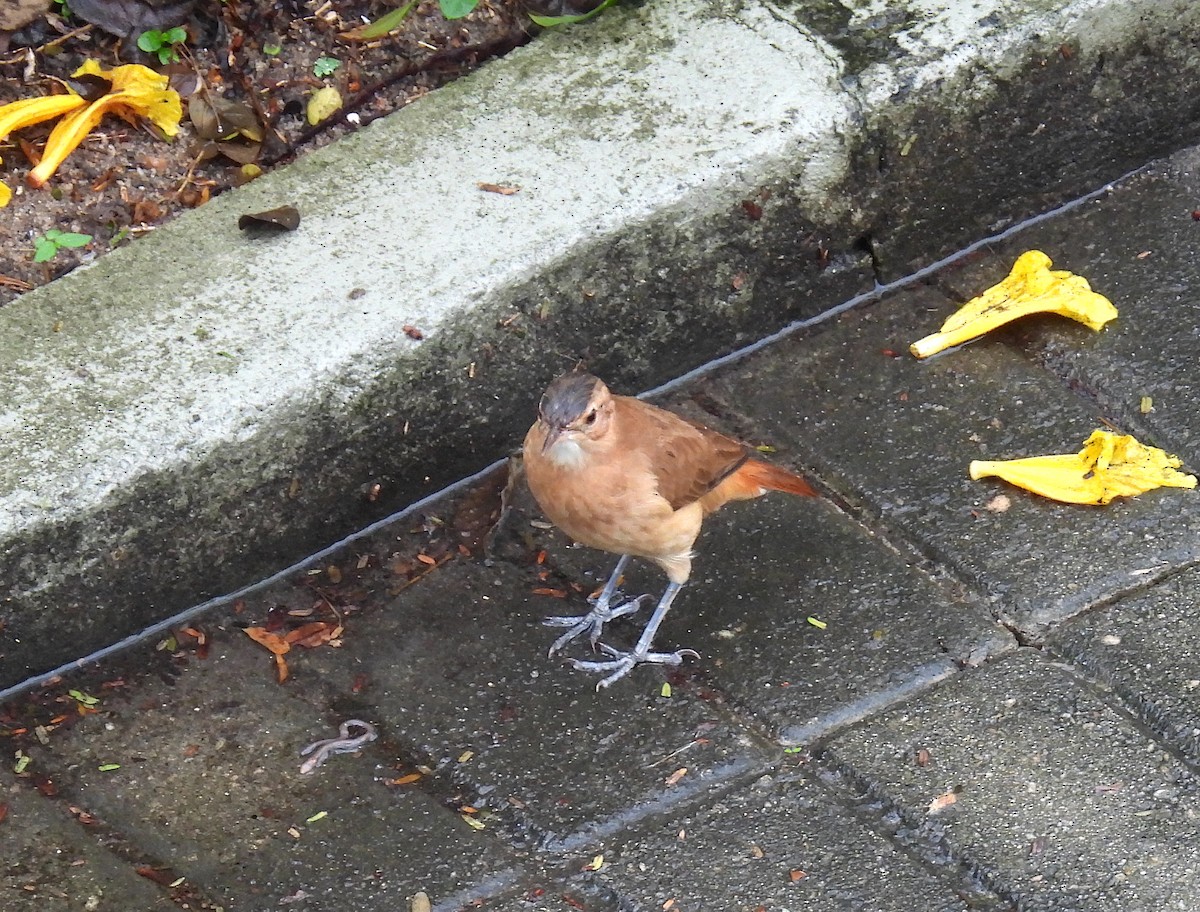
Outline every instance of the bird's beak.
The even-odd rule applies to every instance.
[[[547,432],[540,452],[545,456],[557,441],[566,428],[547,423]]]

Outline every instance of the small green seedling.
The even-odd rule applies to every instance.
[[[70,18],[72,12],[69,7],[68,0],[54,0],[54,5],[58,7],[58,12],[61,17],[65,19]]]
[[[187,39],[187,33],[185,29],[179,26],[163,31],[151,29],[141,33],[137,41],[137,46],[147,53],[156,55],[161,64],[179,62],[180,58],[176,46],[183,45]]]
[[[60,231],[56,229],[49,229],[44,236],[36,239],[34,243],[34,262],[43,263],[53,259],[60,249],[84,247],[94,239],[91,235],[82,234]]]
[[[550,27],[573,24],[583,22],[596,16],[604,10],[614,4],[617,0],[604,0],[598,6],[588,12],[580,14],[571,14],[560,16],[544,16],[532,13],[529,14],[532,21],[543,27]]]
[[[450,20],[464,17],[471,13],[478,4],[480,0],[439,0],[439,4],[443,17]]]
[[[321,56],[314,61],[313,66],[313,72],[319,78],[324,78],[330,76],[342,65],[340,59],[325,56]]]

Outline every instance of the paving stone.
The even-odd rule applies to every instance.
[[[969,297],[1004,275],[1017,255],[1028,248],[1042,249],[1055,260],[1054,268],[1068,269],[1087,278],[1093,288],[1111,299],[1121,315],[1097,334],[1079,330],[1061,318],[1042,318],[1023,324],[1014,336],[1053,370],[1096,400],[1121,427],[1182,457],[1194,471],[1200,464],[1200,332],[1200,264],[1194,254],[1200,223],[1191,215],[1200,197],[1200,150],[1189,149],[1111,188],[1107,195],[1058,218],[1039,223],[995,247],[995,256],[954,271],[938,281]],[[1143,415],[1140,401],[1150,396],[1154,410]]]
[[[18,783],[6,772],[0,775],[0,804],[8,811],[0,826],[0,908],[14,912],[65,912],[85,909],[89,912],[134,912],[140,910],[172,910],[177,908],[165,892],[135,873],[133,866],[113,855],[56,801],[39,797],[24,783]]]
[[[1033,650],[1021,650],[990,665],[961,674],[937,690],[833,739],[821,759],[864,783],[877,796],[895,806],[916,834],[940,840],[947,851],[979,871],[988,885],[1023,909],[1152,912],[1193,910],[1200,891],[1200,781],[1179,759],[1150,739],[1129,717],[1070,671]],[[932,804],[950,793],[958,799],[937,811]]]
[[[318,704],[328,699],[326,687],[311,679],[283,688],[274,682],[265,653],[238,632],[235,640],[216,640],[211,658],[184,671],[172,686],[148,682],[128,704],[115,695],[101,701],[102,712],[52,736],[49,746],[30,749],[34,768],[51,771],[64,798],[94,814],[137,847],[224,904],[225,909],[254,911],[304,899],[302,908],[343,912],[347,909],[406,908],[409,896],[422,889],[435,897],[485,895],[511,885],[516,877],[513,860],[489,834],[475,831],[422,790],[388,786],[383,780],[395,776],[395,754],[384,739],[367,747],[360,756],[335,756],[312,776],[299,775],[299,747],[334,734]],[[121,768],[101,773],[99,766],[116,763]]]
[[[1109,687],[1134,708],[1146,725],[1159,737],[1187,755],[1192,762],[1200,765],[1200,613],[1200,572],[1192,570],[1175,576],[1146,591],[1087,613],[1056,630],[1048,644]]]
[[[728,408],[754,422],[770,443],[788,447],[855,508],[897,530],[996,603],[995,610],[1028,635],[1039,636],[1047,625],[1147,581],[1146,568],[1161,572],[1200,558],[1200,500],[1178,490],[1158,491],[1096,509],[1052,502],[994,480],[970,481],[969,461],[1074,451],[1101,422],[1097,409],[1017,352],[1003,338],[987,339],[921,364],[907,354],[907,344],[937,327],[955,305],[929,288],[892,294],[879,304],[849,312],[821,331],[792,337],[725,372],[711,387]],[[1002,494],[1008,509],[999,509],[993,499]]]
[[[640,912],[673,908],[686,912],[752,912],[763,909],[814,912],[946,910],[1006,908],[994,895],[975,886],[956,865],[928,866],[858,820],[849,804],[827,790],[810,774],[792,772],[775,777],[768,776],[705,807],[673,815],[656,829],[608,854],[599,879],[621,894],[626,908]]]
[[[709,519],[698,542],[691,583],[682,591],[661,630],[657,645],[661,649],[692,648],[702,657],[692,664],[712,686],[729,695],[737,708],[755,713],[785,744],[806,743],[954,673],[962,663],[976,663],[1015,645],[1013,638],[979,606],[956,600],[828,502],[774,494],[750,503],[731,504]],[[633,566],[626,580],[627,591],[659,594],[666,580],[656,567]],[[633,642],[649,615],[646,607],[632,623],[614,623],[605,637],[611,642]],[[581,549],[573,552],[578,566],[586,566],[589,558],[601,574],[611,558]]]
[[[751,730],[731,720],[726,709],[694,689],[667,699],[660,696],[662,672],[638,672],[618,685],[597,694],[594,676],[578,673],[545,656],[554,633],[538,623],[547,612],[580,612],[587,607],[582,595],[568,601],[529,594],[540,585],[533,575],[501,562],[490,568],[463,561],[439,569],[432,585],[412,585],[371,620],[372,635],[348,637],[345,648],[312,655],[311,674],[346,693],[354,675],[366,675],[371,685],[360,698],[369,702],[368,717],[385,721],[392,737],[412,756],[454,782],[468,804],[494,813],[486,822],[519,844],[531,843],[555,853],[589,850],[626,825],[767,765],[770,758]],[[675,768],[664,757],[685,749],[690,774],[676,785],[665,782]]]

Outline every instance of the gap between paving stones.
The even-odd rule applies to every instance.
[[[939,842],[1001,896],[1026,909],[1191,910],[1199,858],[1194,840],[1180,837],[1194,830],[1200,787],[1176,753],[1151,736],[1110,692],[1034,650],[1021,650],[938,689],[921,701],[884,714],[822,747],[820,761],[843,773],[895,811],[917,832]],[[950,790],[959,799],[932,813],[930,801]],[[922,766],[911,759],[919,747],[928,748],[931,759]],[[962,703],[974,707],[968,714],[954,712]]]

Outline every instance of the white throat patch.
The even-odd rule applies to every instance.
[[[564,468],[579,468],[586,460],[586,453],[576,440],[561,438],[550,448],[547,454],[548,459],[555,464]]]

